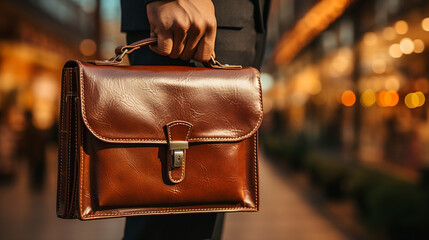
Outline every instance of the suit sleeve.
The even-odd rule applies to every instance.
[[[146,5],[157,0],[121,0],[121,32],[140,31],[145,31],[150,30],[150,26],[147,18]]]

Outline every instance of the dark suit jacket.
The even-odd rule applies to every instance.
[[[269,0],[213,0],[215,7],[218,28],[216,36],[216,58],[223,63],[236,64],[259,67],[263,53],[265,38],[266,21],[268,14]],[[125,233],[123,240],[148,239],[205,239],[209,238],[220,239],[222,231],[223,214],[206,213],[201,214],[164,215],[127,218]],[[155,0],[121,0],[122,10],[122,31],[127,33],[127,42],[129,43],[149,37],[150,28],[146,14],[146,3]],[[143,48],[130,54],[129,57],[131,65],[191,65],[191,62],[159,55],[147,48]]]
[[[249,16],[253,15],[257,32],[261,33],[265,32],[270,0],[213,0],[217,20],[218,28],[224,28],[241,29],[248,23]],[[121,28],[123,32],[140,31],[150,30],[150,27],[147,19],[146,8],[146,4],[156,0],[121,0],[122,22]]]

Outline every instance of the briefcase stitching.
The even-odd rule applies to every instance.
[[[184,179],[185,175],[186,159],[187,158],[184,158],[183,163],[181,175],[180,179],[176,180],[172,177],[171,171],[168,171],[169,176],[170,180],[174,183],[179,183]]]
[[[260,78],[258,74],[256,74],[258,79],[259,101],[261,111],[256,125],[251,132],[243,136],[228,138],[190,138],[189,141],[196,140],[231,140],[238,141],[247,138],[253,134],[255,134],[253,143],[254,145],[254,159],[253,164],[255,176],[255,201],[256,207],[235,207],[213,208],[202,208],[186,209],[164,208],[161,210],[157,210],[135,211],[119,213],[98,213],[96,212],[84,214],[83,209],[83,166],[84,162],[83,151],[80,154],[79,195],[79,204],[81,219],[91,219],[91,217],[98,217],[109,216],[113,217],[118,216],[142,214],[159,214],[176,212],[174,213],[199,212],[207,212],[243,210],[252,210],[257,211],[259,207],[258,194],[258,180],[257,157],[257,133],[255,133],[262,121],[263,116],[262,103],[262,92]],[[87,128],[93,135],[102,140],[109,142],[123,141],[126,142],[155,142],[166,143],[166,140],[152,139],[134,139],[130,138],[126,139],[123,138],[115,139],[100,136],[91,128],[86,118],[85,103],[84,89],[83,70],[82,65],[79,61],[75,61],[79,64],[80,92],[81,98],[81,109],[82,117]],[[83,135],[83,126],[82,128],[82,137]],[[257,72],[254,68],[253,71]]]
[[[190,135],[192,125],[190,126],[187,124],[180,122],[179,123],[175,123],[171,125],[168,125],[168,132],[167,130],[169,139],[170,143],[172,140],[171,133],[170,135],[171,129],[171,127],[178,125],[182,125],[188,127],[188,131],[186,136],[186,140],[187,142]]]
[[[171,132],[171,127],[178,125],[182,125],[188,127],[188,131],[185,139],[187,142],[191,131],[192,125],[188,126],[190,125],[184,123],[178,122],[180,123],[175,123],[171,125],[167,125],[168,131],[167,130],[169,141],[170,142],[172,141]],[[185,176],[186,158],[184,158],[183,163],[181,175],[180,179],[177,180],[172,177],[171,171],[168,171],[169,177],[170,180],[174,183],[179,183],[183,180]]]
[[[77,164],[76,166],[77,157],[79,156],[78,143],[78,116],[79,118],[78,111],[78,106],[77,100],[75,103],[74,101],[75,113],[75,136],[74,134],[75,152],[73,157],[74,171],[74,178],[73,176],[74,182],[72,183],[73,185],[73,192],[71,193],[73,198],[73,201],[69,201],[74,205],[71,207],[71,210],[70,215],[73,216],[75,208],[75,201],[77,189],[76,188],[76,184],[78,180],[77,178],[77,174],[75,173],[77,170]]]
[[[257,143],[258,139],[257,138],[257,134],[255,134],[254,137],[254,142],[253,140],[254,148],[254,169],[255,177],[254,175],[255,187],[255,201],[256,207],[258,210],[259,204],[258,199],[259,201],[258,190],[259,192],[258,183],[259,178],[258,173],[258,163],[257,159],[258,159],[257,147]]]
[[[68,205],[68,207],[66,203],[66,211],[73,203],[69,200],[70,194],[70,187],[71,183],[70,181],[71,169],[70,167],[72,159],[71,158],[71,138],[70,134],[72,121],[72,115],[71,106],[70,108],[71,103],[68,103],[69,106],[67,106],[69,111],[69,120],[67,128],[68,152],[68,157],[67,166],[68,164],[67,173],[67,181],[66,188],[67,186],[66,202]],[[69,72],[69,80],[68,82],[69,92],[71,88],[72,90],[72,86],[73,78],[72,80],[73,75],[71,69]],[[67,90],[66,93],[66,97],[68,93],[68,91]],[[66,213],[64,214],[67,214],[67,210]]]
[[[60,200],[61,196],[63,196],[62,188],[62,184],[63,162],[62,157],[63,159],[63,144],[60,144],[59,168],[60,170],[58,176],[59,181],[58,182],[57,204],[57,212],[61,211],[60,210]],[[64,84],[66,76],[67,69],[65,69],[63,73],[62,84],[61,94],[62,98],[61,100],[61,104],[64,108],[65,101],[63,96],[65,96],[64,93],[65,92],[64,88],[65,84]],[[61,111],[61,121],[59,137],[60,140],[63,141],[62,133],[64,122],[64,111]]]
[[[83,66],[80,61],[75,61],[78,63],[79,67],[80,85],[81,89],[80,94],[82,99],[81,102],[82,113],[82,117],[86,126],[91,133],[98,138],[103,141],[115,143],[119,141],[122,142],[135,143],[148,142],[152,142],[167,143],[167,140],[153,139],[149,139],[127,138],[114,138],[105,137],[101,136],[93,130],[89,123],[87,119],[85,105],[85,95],[84,97],[85,89],[83,75]],[[245,135],[237,137],[223,138],[214,137],[198,138],[190,138],[189,141],[203,140],[207,140],[232,141],[239,141],[245,139],[249,137],[256,132],[260,125],[262,121],[263,117],[262,92],[259,73],[257,75],[257,70],[252,68],[251,70],[255,72],[258,79],[259,100],[260,110],[259,117],[256,125],[250,132]]]
[[[255,201],[256,207],[236,207],[214,208],[203,208],[185,209],[165,208],[161,208],[164,210],[154,210],[138,211],[134,211],[119,213],[99,213],[95,212],[86,214],[83,213],[83,202],[82,198],[83,192],[83,161],[84,163],[83,151],[81,151],[80,164],[80,193],[79,200],[81,216],[82,219],[89,219],[98,217],[109,216],[113,217],[118,216],[132,215],[143,214],[159,214],[175,212],[177,213],[198,212],[212,212],[221,211],[248,210],[252,210],[257,211],[259,207],[258,198],[258,175],[257,162],[258,156],[256,155],[257,151],[257,137],[255,133],[253,144],[254,146],[254,151],[253,157],[254,159],[253,164],[255,175],[255,197],[256,197]],[[82,135],[83,133],[83,127],[82,129]]]

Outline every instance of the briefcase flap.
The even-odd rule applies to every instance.
[[[214,69],[197,67],[169,66],[97,66],[90,63],[73,62],[68,64],[78,64],[80,80],[80,99],[82,115],[85,125],[94,136],[103,141],[117,143],[167,143],[165,131],[165,126],[169,123],[176,121],[184,121],[192,124],[192,131],[188,142],[227,142],[238,141],[249,137],[256,132],[261,123],[263,115],[261,89],[258,71],[252,68],[246,68],[239,70]]]

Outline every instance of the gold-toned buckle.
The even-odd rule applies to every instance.
[[[169,148],[171,156],[171,167],[174,168],[179,168],[182,166],[185,155],[185,150],[189,148],[189,145],[187,141],[173,141],[169,143]]]

